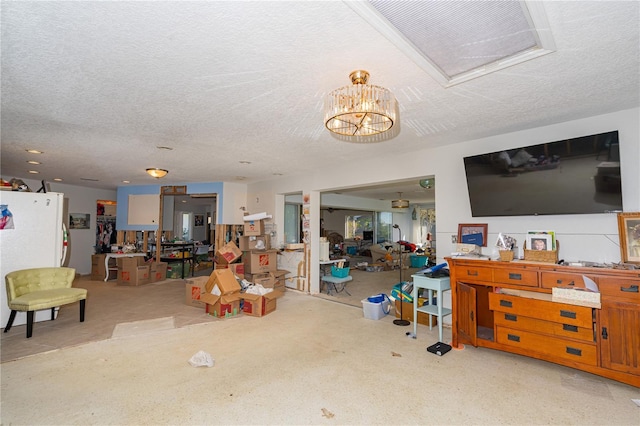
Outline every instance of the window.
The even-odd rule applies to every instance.
[[[376,243],[380,243],[386,241],[392,241],[392,228],[393,214],[390,212],[377,212],[377,222]]]
[[[357,237],[363,238],[364,231],[373,231],[373,215],[370,213],[366,214],[358,215],[353,215],[345,216],[345,238],[348,239],[352,238]]]
[[[291,243],[300,243],[301,241],[300,237],[301,219],[300,211],[302,206],[295,204],[285,204],[284,223],[284,238],[286,244]]]

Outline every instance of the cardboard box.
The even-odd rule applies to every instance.
[[[106,275],[105,267],[104,263],[106,255],[104,254],[94,254],[91,259],[92,263],[91,272],[91,280],[103,280]]]
[[[241,236],[239,242],[239,248],[241,251],[260,250],[266,250],[270,249],[270,235],[259,235],[257,236]]]
[[[239,293],[220,295],[216,295],[209,293],[201,294],[201,299],[205,304],[205,312],[210,315],[220,318],[227,318],[235,316],[241,313],[240,304],[241,297]]]
[[[150,282],[156,282],[165,280],[166,278],[168,263],[164,262],[154,262],[149,262],[150,270]]]
[[[244,222],[244,229],[243,236],[259,236],[264,234],[264,219],[259,220],[247,221]]]
[[[215,262],[222,265],[226,264],[230,264],[236,261],[242,256],[242,252],[236,245],[233,241],[230,241],[216,251],[216,255],[214,257]]]
[[[414,322],[413,315],[413,303],[402,302],[402,318],[411,322]],[[437,325],[437,317],[428,314],[423,312],[418,312],[418,324],[429,325],[429,317],[432,316],[432,326]],[[400,301],[396,299],[395,304],[395,317],[400,319]]]
[[[243,261],[245,264],[245,274],[249,273],[252,274],[263,272],[272,272],[277,270],[277,250],[254,251],[244,252]]]
[[[259,284],[266,288],[271,288],[279,292],[279,297],[283,296],[286,288],[285,285],[285,278],[289,271],[282,269],[278,269],[272,272],[266,272],[258,274],[250,274],[251,279],[246,280],[255,284]]]
[[[242,312],[247,315],[260,317],[268,314],[276,310],[277,299],[278,295],[271,292],[264,295],[250,294],[243,294],[244,304],[243,302]]]
[[[144,265],[142,266],[127,266],[121,269],[118,269],[118,285],[126,285],[135,286],[147,284],[151,282],[149,278],[149,265]]]
[[[201,308],[205,306],[205,302],[201,300],[201,297],[206,291],[205,287],[208,277],[194,277],[186,280],[185,289],[185,303],[188,305]]]
[[[217,295],[227,295],[241,292],[241,287],[231,270],[227,268],[223,269],[217,269],[212,272],[205,285],[206,293]]]

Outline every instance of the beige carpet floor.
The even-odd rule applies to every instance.
[[[93,282],[82,278],[77,285],[90,288],[86,323],[78,323],[77,305],[62,309],[57,321],[36,323],[32,339],[24,338],[24,326],[16,327],[2,336],[1,395],[1,424],[97,425],[302,424],[332,425],[395,424],[576,424],[639,425],[640,410],[631,399],[640,399],[640,389],[540,360],[484,349],[466,347],[439,357],[427,352],[425,348],[437,340],[437,330],[420,325],[417,340],[404,335],[409,328],[394,325],[392,315],[376,321],[365,319],[361,308],[292,291],[279,300],[276,311],[262,318],[243,316],[221,320],[207,316],[201,310],[184,304],[184,283],[178,279],[136,288],[116,286],[113,282]],[[192,367],[187,361],[201,349],[215,359],[214,367]],[[365,286],[374,282],[372,277],[360,281]],[[445,329],[445,341],[450,339],[450,330]]]

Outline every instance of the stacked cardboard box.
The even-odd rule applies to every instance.
[[[205,284],[205,293],[200,295],[200,300],[205,303],[205,312],[211,315],[221,318],[226,318],[238,315],[240,313],[241,287],[231,270],[227,269],[217,269],[213,271]]]
[[[156,282],[165,280],[166,278],[168,263],[164,262],[158,262],[153,261],[149,262],[150,272],[149,274],[150,282]]]
[[[117,258],[117,284],[120,285],[137,286],[147,284],[150,282],[150,266],[145,263],[144,257],[140,256],[134,256],[130,257],[125,257]]]
[[[264,316],[276,310],[276,299],[284,294],[280,291],[274,290],[263,295],[241,292],[242,288],[233,272],[230,268],[214,270],[209,277],[198,277],[187,280],[186,285],[185,304],[200,308],[204,307],[207,314],[220,318],[234,317],[242,313],[252,316]]]
[[[214,259],[215,265],[215,269],[222,269],[229,268],[229,265],[234,263],[238,261],[242,256],[242,252],[236,245],[232,240],[223,246],[217,249]]]

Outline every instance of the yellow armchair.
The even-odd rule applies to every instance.
[[[32,336],[34,312],[40,310],[51,309],[51,319],[55,320],[55,308],[64,305],[80,301],[80,322],[84,322],[85,306],[87,290],[80,288],[71,288],[75,275],[75,269],[64,267],[45,267],[19,270],[8,273],[5,277],[8,305],[11,310],[10,316],[4,332],[9,332],[18,311],[27,312],[27,339]]]

